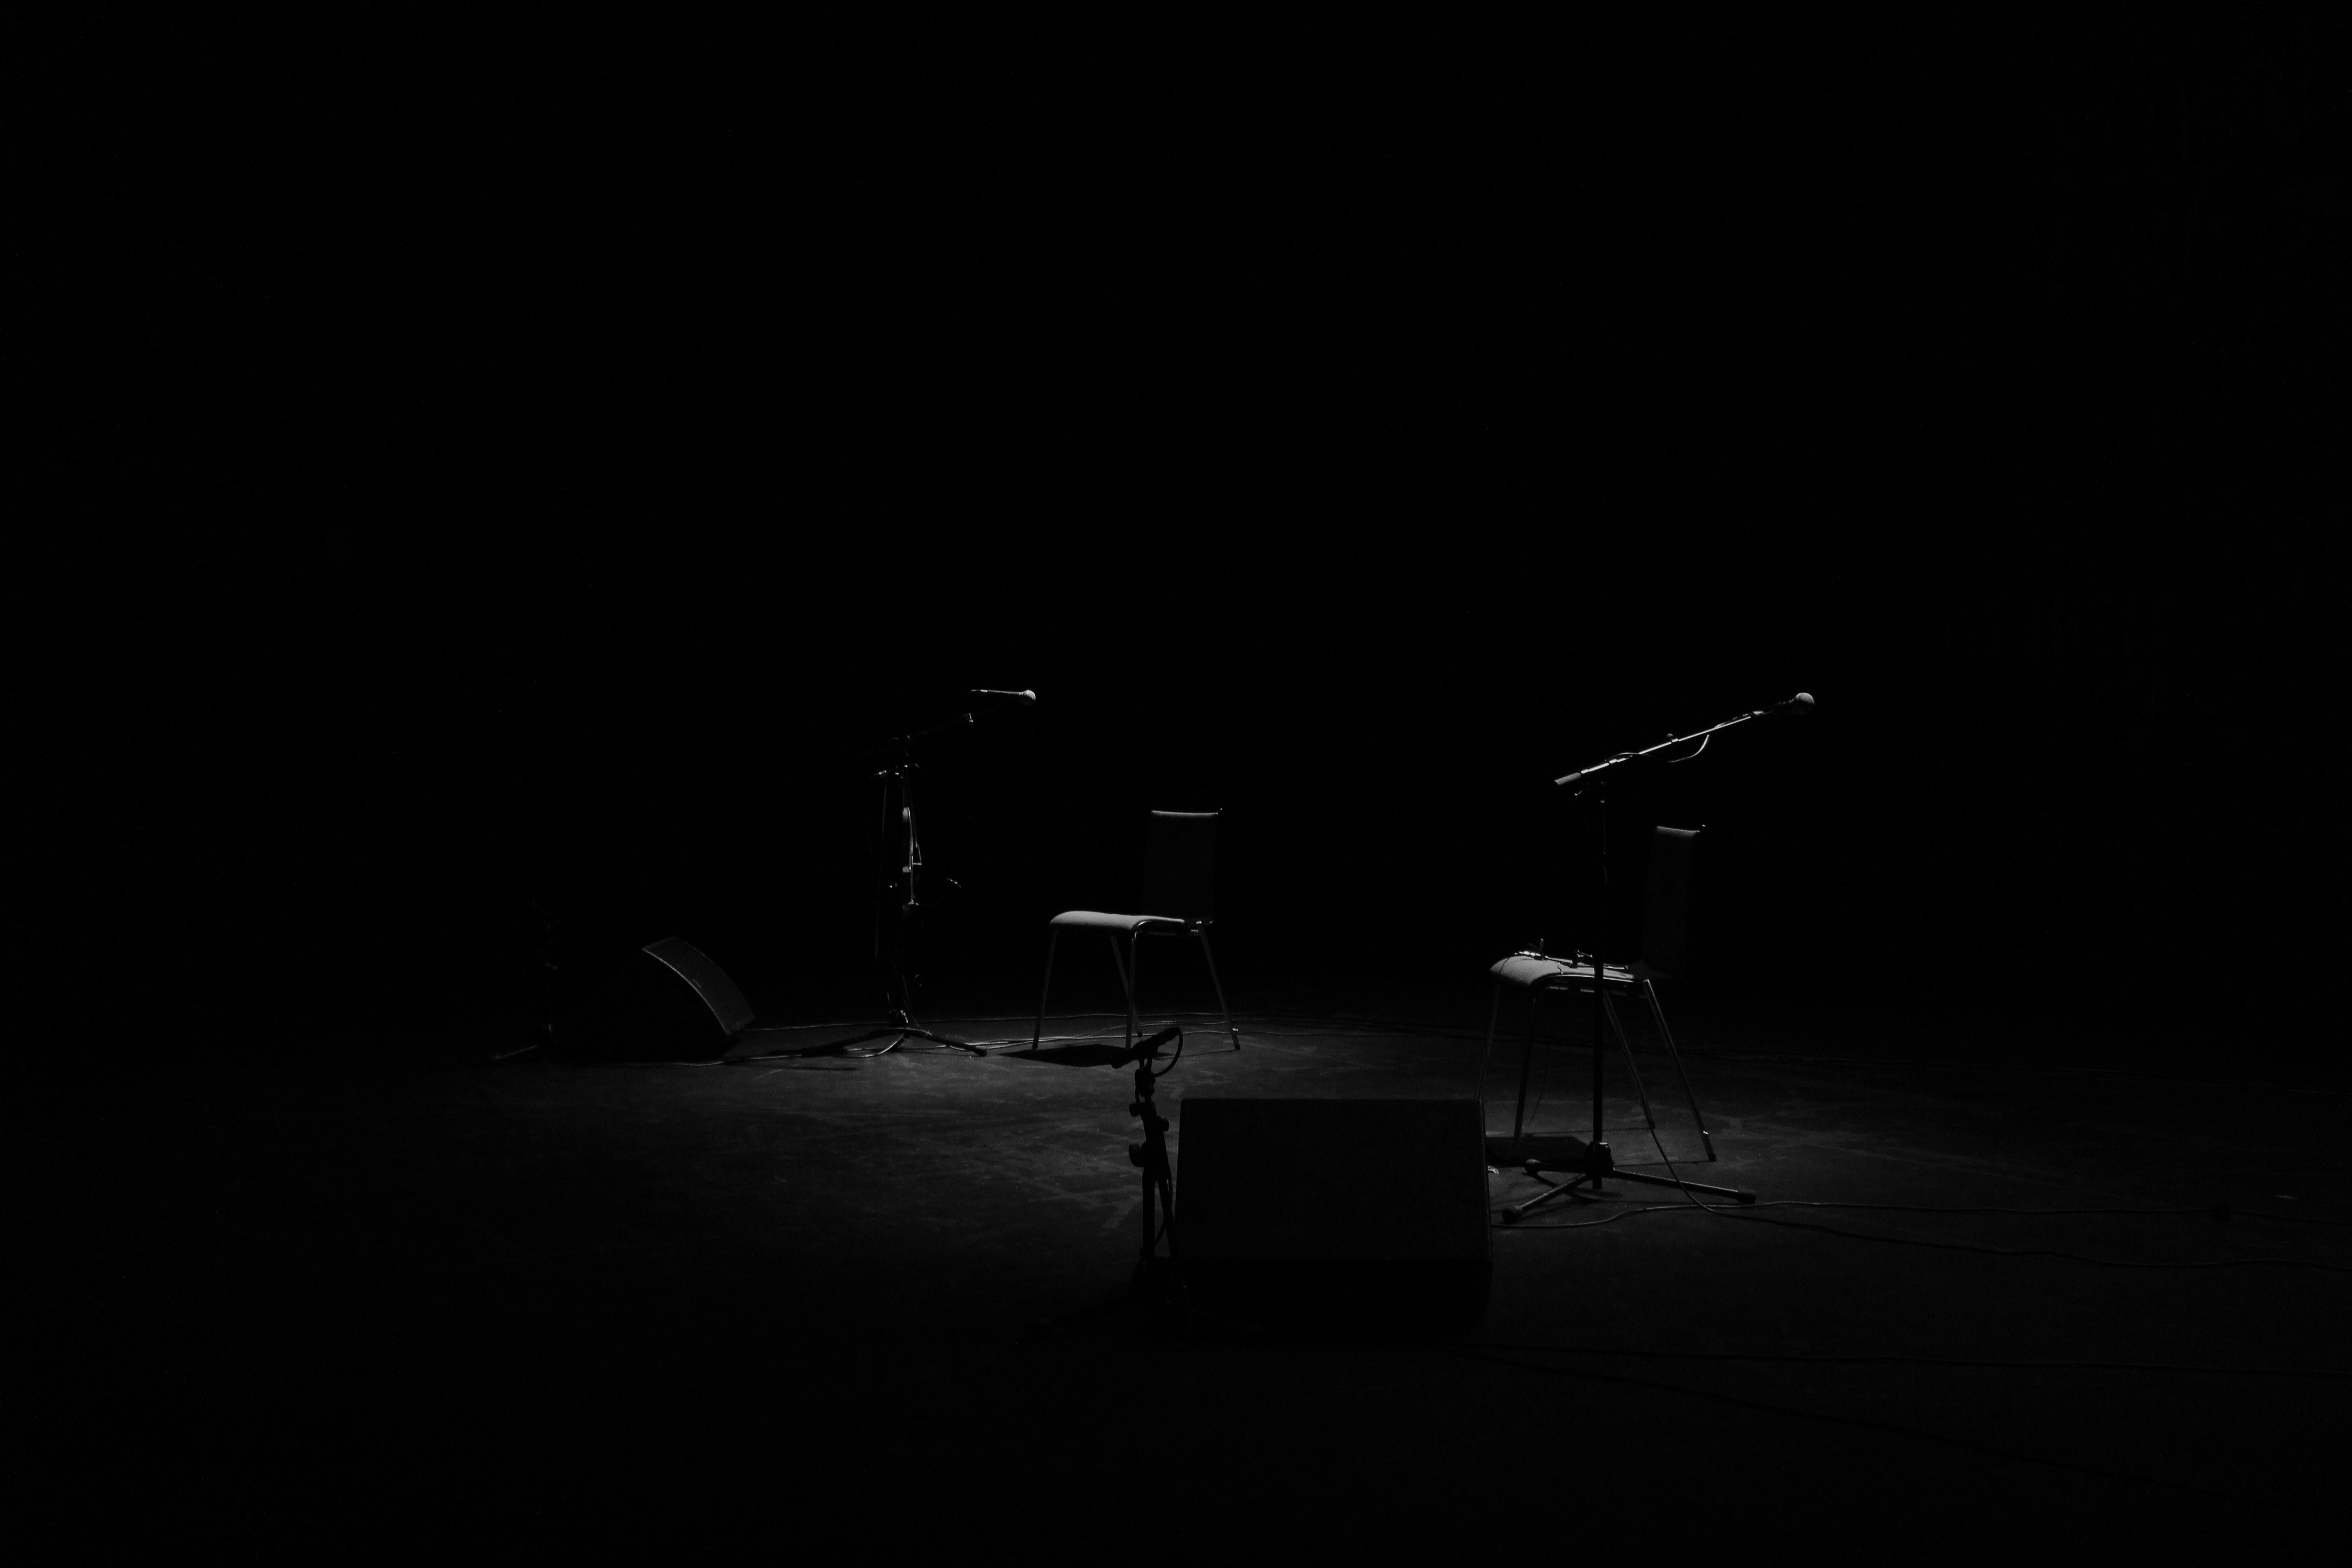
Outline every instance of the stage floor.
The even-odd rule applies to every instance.
[[[1666,1148],[1695,1179],[1754,1190],[1762,1205],[1730,1217],[1645,1187],[1493,1231],[1494,1300],[1482,1329],[1453,1343],[1275,1339],[1114,1307],[1139,1242],[1128,1074],[1100,1065],[1100,1040],[1063,1038],[1044,1057],[907,1049],[868,1060],[811,1056],[724,1067],[432,1066],[333,1045],[228,1067],[196,1054],[76,1074],[20,1125],[63,1256],[50,1294],[72,1379],[47,1419],[121,1468],[156,1464],[211,1501],[298,1474],[318,1498],[398,1484],[421,1500],[720,1479],[786,1486],[800,1509],[876,1502],[872,1529],[914,1529],[889,1500],[938,1489],[1034,1518],[1147,1504],[1170,1527],[1230,1516],[1311,1531],[1328,1516],[1491,1528],[1524,1500],[1569,1531],[1571,1501],[1601,1508],[1612,1530],[1807,1516],[1806,1531],[1994,1528],[2000,1518],[2158,1539],[2201,1510],[2262,1534],[2340,1486],[2352,1209],[2332,1145],[2345,1086],[2066,1049],[2064,1040],[1940,1038],[1859,1014],[1802,1028],[1679,1013],[1675,1022],[1722,1158],[1708,1165],[1663,1063],[1644,1062]],[[1202,1017],[1160,1095],[1171,1110],[1186,1095],[1465,1096],[1480,1089],[1482,1012],[1369,1023],[1291,1007],[1244,1015],[1238,1054]],[[1540,1131],[1584,1131],[1586,1052],[1563,1039],[1538,1057]],[[1660,1170],[1631,1097],[1610,1102],[1611,1142],[1621,1162]],[[1507,1130],[1517,1041],[1502,1042],[1486,1073],[1490,1131]],[[1769,1206],[1795,1203],[2158,1211],[2042,1215]],[[940,1018],[971,1038],[1025,1041],[1023,1021]],[[1347,1204],[1345,1168],[1277,1202]],[[1498,1205],[1537,1190],[1507,1169],[1489,1179]],[[1118,1029],[1099,1016],[1055,1021],[1063,1037]]]

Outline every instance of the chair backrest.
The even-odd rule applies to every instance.
[[[1642,933],[1642,961],[1650,969],[1664,976],[1685,973],[1687,966],[1687,916],[1688,894],[1699,830],[1662,826],[1655,827],[1650,852]]]
[[[1219,814],[1152,811],[1148,830],[1141,913],[1176,917],[1195,924],[1207,924],[1214,918],[1213,899],[1215,835]]]

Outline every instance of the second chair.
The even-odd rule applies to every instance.
[[[1654,832],[1643,910],[1641,959],[1628,965],[1606,963],[1581,953],[1570,961],[1522,952],[1492,965],[1496,996],[1486,1037],[1486,1050],[1490,1058],[1505,987],[1517,986],[1529,994],[1528,1039],[1519,1069],[1517,1099],[1510,1140],[1489,1151],[1493,1156],[1517,1164],[1522,1156],[1528,1072],[1535,1048],[1535,1004],[1546,992],[1557,990],[1591,995],[1598,982],[1601,1007],[1623,1057],[1650,1131],[1657,1127],[1614,999],[1637,994],[1644,1001],[1678,1076],[1707,1162],[1717,1158],[1710,1134],[1658,999],[1654,982],[1685,971],[1685,918],[1689,883],[1698,830],[1658,826]],[[1593,1144],[1601,1144],[1605,1135],[1600,1085],[1601,1040],[1594,1039]],[[1625,1180],[1664,1181],[1619,1172]]]
[[[1127,1046],[1130,1047],[1142,1032],[1137,1005],[1137,980],[1141,936],[1191,936],[1200,944],[1233,1047],[1240,1049],[1240,1035],[1233,1025],[1209,942],[1209,927],[1213,923],[1214,843],[1219,814],[1152,811],[1147,837],[1142,905],[1150,913],[1129,914],[1081,910],[1060,912],[1051,920],[1040,1005],[1031,1049],[1040,1045],[1058,936],[1066,929],[1103,931],[1108,937],[1127,1003]]]

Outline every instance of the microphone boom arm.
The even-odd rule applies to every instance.
[[[1701,731],[1683,735],[1670,735],[1666,740],[1643,751],[1622,752],[1553,780],[1555,786],[1575,788],[1579,793],[1589,784],[1601,782],[1610,770],[1648,762],[1661,752],[1698,741],[1703,745],[1712,736],[1750,721],[1811,712],[1815,704],[1810,693],[1801,692],[1788,700],[1774,706],[1744,713]]]

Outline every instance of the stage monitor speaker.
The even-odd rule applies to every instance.
[[[753,1011],[725,972],[698,949],[680,938],[673,937],[646,945],[641,951],[659,961],[688,984],[708,1007],[726,1037],[731,1041],[751,1024]]]
[[[699,950],[678,938],[670,938],[633,950],[600,948],[571,955],[565,966],[566,985],[556,1029],[557,1043],[567,1053],[597,1059],[702,1060],[717,1058],[751,1022],[751,1009],[726,973]]]
[[[1265,1100],[1189,1096],[1181,1101],[1173,1254],[1189,1300],[1205,1312],[1289,1331],[1328,1333],[1444,1331],[1472,1325],[1485,1310],[1491,1283],[1486,1163],[1481,1107],[1475,1100]]]

